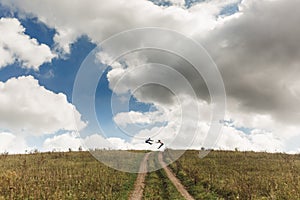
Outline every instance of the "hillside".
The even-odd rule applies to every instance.
[[[300,199],[300,155],[276,154],[245,152],[213,151],[201,160],[198,151],[187,151],[181,158],[169,166],[171,170],[194,199]],[[0,199],[128,199],[133,190],[137,175],[118,171],[110,168],[97,161],[87,152],[53,152],[49,153],[38,153],[23,155],[0,155]],[[145,185],[143,189],[143,199],[184,199],[176,189],[164,170],[163,169],[145,174]],[[159,164],[157,153],[152,153],[146,163],[149,168]],[[163,153],[163,158],[166,163],[176,151],[168,150]]]
[[[285,199],[300,199],[300,155],[274,154],[266,153],[244,152],[218,151],[212,151],[204,159],[199,159],[199,151],[187,151],[181,158],[170,166],[176,175],[186,187],[190,193],[197,199],[276,199],[280,200]],[[172,151],[165,152],[168,156],[172,155]]]

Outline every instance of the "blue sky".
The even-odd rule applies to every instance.
[[[22,75],[31,75],[38,79],[40,84],[48,89],[57,93],[62,92],[67,95],[68,101],[72,102],[72,90],[75,77],[78,69],[84,59],[88,54],[92,50],[96,47],[87,36],[81,36],[71,46],[71,53],[64,58],[55,59],[50,63],[46,63],[41,66],[39,71],[24,69],[20,68],[18,62],[1,69],[0,78],[1,81],[6,81],[10,78]],[[13,12],[4,7],[0,3],[0,17],[12,17],[17,18],[25,29],[25,33],[32,38],[36,38],[39,42],[47,45],[52,48],[54,48],[54,43],[53,38],[56,32],[54,28],[50,28],[35,17],[24,18],[19,16],[18,12]],[[99,84],[99,85],[103,85],[97,93],[97,98],[111,97],[111,93],[108,87],[108,82],[103,78]],[[238,3],[230,4],[221,10],[220,15],[231,15],[238,11]],[[152,1],[160,5],[169,6],[172,4],[167,1]],[[146,105],[140,103],[130,105],[134,108],[138,106],[143,110]],[[194,3],[199,1],[190,0],[186,1],[186,6],[189,7]]]
[[[26,148],[35,147],[42,150],[58,147],[68,140],[74,143],[74,149],[81,141],[71,134],[76,131],[69,121],[72,104],[76,107],[75,117],[80,118],[82,124],[81,139],[92,143],[88,137],[94,134],[101,134],[94,124],[88,122],[81,109],[72,99],[74,82],[78,71],[84,60],[97,44],[113,35],[132,28],[157,27],[175,30],[193,39],[204,46],[220,70],[227,93],[227,115],[224,120],[229,123],[223,125],[224,132],[216,148],[230,149],[234,148],[275,151],[299,151],[292,138],[299,138],[297,100],[300,92],[296,76],[298,72],[294,67],[299,61],[297,56],[298,46],[289,40],[297,40],[294,36],[299,31],[293,26],[298,16],[285,16],[284,12],[293,12],[293,6],[279,2],[275,4],[265,0],[261,3],[256,0],[233,0],[221,1],[217,0],[205,1],[153,0],[154,5],[145,1],[129,2],[125,5],[112,1],[103,8],[103,2],[90,2],[83,5],[79,3],[67,8],[62,3],[47,1],[39,7],[27,0],[12,2],[0,0],[0,28],[6,26],[0,31],[9,41],[0,41],[0,52],[6,53],[11,57],[0,57],[1,61],[9,64],[0,67],[0,80],[3,85],[3,96],[14,101],[13,92],[4,89],[27,84],[38,87],[42,95],[34,98],[46,98],[42,104],[29,97],[30,91],[21,91],[25,102],[19,101],[16,109],[0,105],[1,116],[0,127],[0,136],[9,141],[13,138]],[[117,83],[120,73],[129,74],[132,79],[126,80],[123,90],[132,91],[134,83],[156,76],[155,72],[136,75],[130,72],[133,66],[124,66],[133,61],[143,62],[144,57],[133,53],[133,58],[126,58],[124,63],[120,62],[118,67],[106,66],[105,59],[101,58],[100,68],[105,69],[104,75],[100,78],[95,96],[96,115],[101,126],[103,135],[110,141],[118,146],[144,149],[143,138],[162,128],[161,136],[167,143],[172,141],[171,133],[176,132],[178,112],[176,105],[165,100],[173,98],[152,88],[132,94],[129,103],[129,112],[113,114],[111,110],[111,96],[121,91],[112,91],[109,86]],[[207,114],[209,105],[205,103],[205,93],[201,80],[194,80],[193,72],[188,70],[186,66],[178,66],[183,61],[179,61],[172,66],[190,80],[192,86],[200,91],[201,114]],[[42,116],[42,111],[36,113],[34,105],[44,106],[49,104],[49,109],[40,123],[47,121],[55,125],[44,126],[39,124],[32,128],[31,117]],[[282,22],[286,28],[281,30],[273,30],[277,22],[271,21],[279,10],[289,23]],[[200,119],[201,131],[207,130],[210,123],[207,119]],[[133,131],[136,136],[129,136],[121,130],[124,126]],[[27,56],[24,43],[32,45],[33,53]],[[32,108],[27,118],[18,118],[27,108]],[[165,78],[176,86],[176,80]],[[283,87],[287,89],[275,93],[276,89]],[[14,35],[16,42],[10,39],[10,35]],[[283,74],[283,66],[289,66]],[[65,111],[66,123],[62,120]],[[6,149],[5,143],[3,149],[0,142],[0,150]],[[66,9],[70,9],[68,15],[64,13]],[[164,60],[157,54],[157,60]],[[25,75],[25,80],[17,78]],[[191,137],[188,133],[182,138]],[[179,96],[186,95],[184,90]],[[189,102],[190,98],[186,97],[185,102]],[[22,27],[26,28],[24,32],[20,31]],[[22,46],[14,47],[19,42]],[[158,35],[157,42],[162,39]],[[38,86],[34,81],[38,79]],[[201,148],[196,145],[192,148]],[[257,21],[256,16],[262,20]],[[23,129],[20,124],[25,124]],[[155,91],[159,96],[155,97]],[[292,31],[283,30],[296,29]]]
[[[51,63],[46,63],[41,65],[38,71],[28,69],[20,68],[20,63],[17,62],[0,69],[0,81],[5,82],[11,78],[26,75],[26,76],[30,75],[39,81],[39,84],[47,89],[56,93],[62,93],[66,95],[68,101],[72,103],[72,93],[74,81],[78,70],[83,61],[86,57],[96,46],[87,36],[81,36],[71,46],[71,53],[63,56],[62,58],[54,58]],[[120,130],[113,120],[113,115],[111,109],[111,98],[112,92],[109,88],[109,83],[106,77],[107,71],[99,81],[99,85],[96,92],[95,103],[97,114],[97,116],[106,137],[117,137],[129,140],[130,138]],[[25,29],[25,33],[39,42],[47,45],[53,49],[55,45],[53,38],[56,32],[55,29],[49,27],[35,18],[20,18],[17,13],[12,14],[10,11],[4,8],[0,5],[1,14],[0,17],[12,17],[17,18]],[[145,112],[149,110],[150,106],[141,102],[138,102],[133,96],[130,100],[130,110]],[[29,146],[34,146],[40,149],[42,146],[45,139],[49,137],[49,135],[34,137],[28,137],[27,139]],[[56,132],[56,135],[64,134],[66,131],[61,130],[61,131]],[[88,131],[95,132],[99,129],[92,130],[87,127]],[[85,136],[85,133],[80,133],[84,136]]]
[[[72,102],[72,93],[73,83],[78,69],[85,56],[96,46],[91,43],[87,37],[80,37],[77,42],[72,45],[72,53],[64,59],[55,59],[50,63],[43,64],[38,71],[20,68],[19,63],[15,63],[4,68],[0,69],[0,80],[4,82],[11,78],[26,75],[32,75],[38,80],[40,85],[56,93],[62,93],[66,94],[69,102]],[[25,19],[19,18],[19,19],[26,30],[25,33],[36,39],[41,43],[47,44],[51,47],[55,46],[54,45],[53,37],[55,33],[55,30],[49,28],[44,24],[40,22],[35,18]],[[34,137],[28,137],[28,145],[41,149],[44,141],[49,135]],[[19,15],[16,14],[12,16],[9,12],[3,12],[3,8],[1,8],[2,17],[17,17]],[[65,131],[60,131],[56,133],[61,135]],[[108,91],[107,87],[105,91]]]
[[[67,97],[68,101],[72,103],[72,90],[76,74],[82,62],[89,52],[97,46],[90,42],[89,38],[82,36],[75,43],[71,45],[71,53],[63,58],[55,59],[50,63],[46,63],[41,66],[39,71],[25,69],[19,68],[19,63],[15,63],[4,68],[0,69],[0,80],[4,82],[13,77],[16,77],[24,75],[32,75],[38,80],[40,85],[56,93],[64,93]],[[96,104],[96,108],[101,126],[107,137],[115,136],[129,139],[117,128],[112,119],[113,116],[111,111],[110,100],[112,93],[109,88],[107,79],[104,75],[100,80],[96,95],[96,102],[102,102]],[[53,48],[54,44],[53,38],[56,30],[48,28],[45,24],[39,22],[36,18],[28,19],[19,19],[26,30],[25,33],[36,39],[41,43],[46,44]],[[43,142],[49,135],[39,137],[33,137],[28,139],[30,145],[39,147],[40,149]],[[133,109],[145,110],[148,106],[139,102],[140,103],[135,103],[136,101],[132,100],[131,105]],[[62,134],[66,131],[60,131],[55,134]],[[1,17],[7,17],[5,14]],[[12,17],[9,13],[8,17]],[[16,14],[15,17],[19,15]]]

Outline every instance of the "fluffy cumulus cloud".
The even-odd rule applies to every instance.
[[[65,52],[70,53],[69,45],[82,35],[87,35],[94,42],[99,42],[118,32],[132,28],[151,26],[169,28],[185,34],[202,43],[215,61],[223,78],[227,94],[227,120],[232,122],[232,126],[224,126],[224,132],[217,142],[215,147],[223,149],[232,149],[236,147],[245,150],[258,150],[277,151],[298,150],[299,146],[290,147],[293,138],[299,138],[300,100],[299,68],[300,60],[300,43],[299,39],[300,31],[298,24],[300,15],[297,9],[300,5],[300,1],[294,0],[289,1],[279,0],[244,0],[239,3],[239,12],[229,16],[217,16],[226,6],[240,1],[231,1],[215,0],[196,3],[189,8],[182,7],[182,1],[172,1],[175,6],[165,7],[158,6],[149,1],[139,0],[126,1],[114,0],[107,2],[97,1],[54,1],[46,0],[41,4],[28,0],[18,0],[14,1],[2,0],[1,3],[19,11],[36,16],[47,25],[56,29],[57,33],[54,39],[59,47]],[[179,136],[173,142],[174,136],[180,127],[177,123],[179,110],[178,105],[193,114],[194,107],[189,105],[200,105],[200,111],[203,112],[203,117],[185,115],[185,133],[191,132],[196,122],[199,127],[193,144],[203,144],[203,139],[209,128],[210,114],[207,110],[210,100],[205,82],[197,74],[191,65],[183,59],[166,53],[149,51],[124,57],[122,61],[113,64],[108,76],[110,87],[115,93],[121,94],[130,91],[140,102],[151,103],[158,107],[167,107],[172,110],[167,125],[163,127],[154,127],[143,130],[133,138],[130,145],[124,141],[115,139],[114,143],[120,146],[137,145],[142,141],[140,139],[154,134],[155,139],[160,138],[177,146],[181,146],[180,142],[188,141],[192,135]],[[116,122],[123,126],[130,123],[129,118],[133,122],[148,122],[148,115],[136,113],[124,113],[116,116]],[[154,35],[157,43],[177,43],[183,48],[185,46],[178,41],[167,40]],[[149,85],[136,90],[142,81],[152,81],[160,81],[161,85]],[[104,64],[111,64],[110,55],[102,54],[98,57]],[[168,69],[152,64],[140,68],[143,63],[161,63],[170,67]],[[194,99],[185,81],[187,80],[198,98]],[[240,128],[251,128],[250,132],[244,131]],[[142,42],[142,38],[134,38]],[[155,136],[159,129],[159,137]],[[179,99],[180,106],[175,98]],[[116,51],[120,46],[115,46]],[[127,46],[126,41],[122,45]],[[67,8],[68,14],[64,13]],[[177,72],[183,76],[178,76]]]
[[[255,132],[247,133],[238,130],[234,128],[224,128],[224,135],[219,140],[216,147],[219,148],[231,149],[235,146],[244,149],[275,151],[286,151],[289,147],[289,141],[299,135],[300,128],[298,124],[300,114],[300,110],[298,104],[300,99],[298,82],[299,70],[299,36],[300,30],[296,25],[300,17],[295,6],[300,3],[295,1],[287,3],[283,1],[262,1],[248,0],[241,3],[239,12],[234,15],[219,21],[212,31],[211,29],[206,37],[195,34],[194,37],[203,43],[210,53],[218,66],[220,70],[225,84],[228,100],[228,110],[227,117],[232,120],[237,127],[248,127],[260,132],[259,134]],[[197,83],[194,88],[199,89],[200,93],[204,94],[206,88],[201,86],[201,80],[192,78],[192,73],[188,73],[187,65],[179,65],[185,67],[182,72],[189,81]],[[116,67],[116,73],[112,70],[109,77],[110,82],[113,83],[125,74],[128,67],[122,70]],[[138,79],[147,79],[151,74],[145,69],[145,75],[138,74]],[[144,99],[153,94],[149,90],[141,95]],[[177,80],[176,81],[169,79],[171,83],[176,84]],[[127,80],[135,80],[133,75]],[[278,24],[282,24],[280,29],[278,29]],[[180,70],[180,66],[173,67]]]
[[[59,151],[67,151],[70,149],[74,150],[78,150],[80,146],[81,147],[82,147],[82,143],[81,139],[77,137],[75,133],[67,133],[60,135],[56,135],[53,137],[48,138],[44,141],[43,146],[43,150],[46,151],[54,151],[52,150]]]
[[[0,43],[0,68],[4,67],[15,62],[21,63],[24,68],[30,68],[36,70],[38,70],[43,63],[50,62],[55,56],[47,45],[43,44],[39,44],[37,40],[25,34],[25,28],[21,24],[16,18],[0,18],[0,36],[1,34]]]
[[[298,105],[300,100],[298,78],[299,74],[300,52],[299,38],[300,30],[296,25],[300,17],[296,7],[300,5],[298,1],[291,1],[287,3],[284,1],[262,1],[248,0],[241,3],[240,8],[240,12],[219,24],[203,42],[216,62],[221,71],[226,88],[228,100],[228,117],[234,120],[235,125],[241,127],[247,127],[268,131],[261,134],[266,136],[259,139],[272,147],[267,140],[272,141],[277,144],[279,140],[282,145],[277,145],[276,149],[288,150],[291,143],[287,142],[299,135],[300,128],[298,122],[300,119],[300,110]],[[252,140],[258,142],[259,136],[258,140]]]
[[[19,11],[35,15],[43,22],[57,30],[57,33],[54,38],[57,43],[59,48],[68,53],[70,52],[69,44],[73,42],[80,36],[84,34],[88,35],[94,42],[99,42],[117,33],[132,28],[149,27],[159,27],[170,28],[191,35],[194,33],[204,33],[215,25],[216,21],[215,18],[223,7],[239,0],[226,0],[228,1],[215,0],[195,5],[188,10],[176,5],[182,5],[184,1],[172,0],[175,6],[165,7],[160,7],[149,1],[145,0],[133,0],[129,1],[123,0],[99,1],[89,0],[83,2],[79,0],[71,0],[62,2],[47,0],[40,4],[35,1],[25,0],[19,0],[13,1],[5,0],[1,0],[1,3]],[[66,14],[66,9],[69,12]]]
[[[208,94],[203,81],[200,76],[193,76],[196,74],[191,66],[172,55],[164,55],[161,51],[159,55],[149,51],[142,55],[140,51],[137,55],[133,54],[124,57],[121,62],[116,61],[108,75],[110,87],[115,93],[120,94],[130,91],[140,102],[153,103],[156,108],[165,107],[170,109],[163,109],[162,112],[165,120],[169,122],[166,126],[160,127],[149,127],[145,130],[143,130],[132,139],[132,144],[137,144],[141,142],[141,138],[145,138],[151,136],[156,139],[163,139],[170,148],[200,148],[201,146],[212,147],[207,144],[214,144],[214,147],[220,149],[234,149],[235,147],[244,150],[282,151],[286,149],[284,145],[285,140],[297,133],[297,128],[287,130],[288,124],[283,124],[279,125],[280,121],[276,120],[271,114],[261,114],[258,112],[238,112],[240,104],[234,99],[230,97],[227,120],[233,120],[231,128],[224,127],[224,136],[217,137],[211,136],[207,136],[211,117],[209,103],[206,99]],[[132,125],[139,123],[151,123],[151,119],[155,122],[155,112],[138,113],[133,111],[120,113],[115,116],[115,122],[121,127]],[[164,69],[163,66],[156,66],[152,64],[145,66],[146,62],[154,63],[158,61],[172,67],[181,73],[183,81],[171,71]],[[168,89],[155,84],[143,85],[142,82],[150,82],[154,80],[166,84]],[[253,129],[251,134],[236,130],[241,127],[245,127]],[[192,89],[200,99],[191,99],[191,93],[187,89]],[[180,111],[182,109],[191,115],[185,115],[180,121]],[[199,115],[194,113],[197,105],[200,106]],[[195,121],[199,121],[199,130],[192,129],[196,126]],[[191,84],[191,88],[185,87],[185,80]],[[179,103],[173,99],[181,100],[181,105],[175,105]],[[161,59],[165,56],[166,60]],[[261,132],[258,135],[257,131]],[[185,67],[183,70],[181,66]]]
[[[283,142],[272,133],[261,130],[256,129],[247,134],[232,127],[224,127],[224,132],[219,139],[218,144],[217,143],[218,148],[226,150],[231,150],[236,148],[239,150],[246,151],[257,150],[255,151],[277,152],[282,152],[284,147]]]
[[[11,153],[24,153],[25,151],[31,149],[27,146],[26,141],[24,138],[15,136],[14,134],[7,132],[0,132],[0,153],[6,152]]]
[[[142,124],[140,125],[147,124],[153,124],[157,122],[163,122],[166,120],[164,114],[165,113],[154,111],[156,112],[144,112],[131,111],[127,112],[121,112],[114,116],[114,121],[119,125],[123,127],[125,127],[129,124]]]
[[[0,82],[0,127],[4,130],[8,130],[16,134],[23,135],[35,135],[35,136],[54,133],[60,130],[81,130],[86,124],[81,119],[80,113],[76,110],[75,106],[68,102],[66,96],[61,93],[57,94],[39,85],[38,80],[31,76],[23,76],[16,78],[12,78],[4,82]]]
[[[185,0],[172,0],[168,1],[173,4],[172,5],[176,6],[180,6],[181,7],[185,6]]]
[[[52,150],[61,151],[68,151],[69,149],[77,151],[80,147],[84,150],[95,149],[116,149],[120,150],[131,149],[137,149],[138,147],[131,144],[122,139],[113,137],[105,139],[102,135],[98,134],[93,134],[82,138],[77,134],[73,132],[68,132],[70,133],[65,133],[60,135],[56,135],[52,137],[47,138],[44,142],[42,148],[43,151],[54,151]],[[144,148],[139,148],[142,149]]]
[[[291,1],[287,3],[284,1],[249,1],[244,1],[240,6],[241,11],[236,18],[220,23],[206,40],[206,45],[221,71],[227,90],[227,94],[230,99],[229,103],[238,105],[234,109],[244,113],[246,112],[263,114],[268,114],[275,120],[293,124],[297,123],[300,117],[299,102],[299,86],[298,81],[300,57],[300,42],[299,38],[300,30],[296,25],[299,20],[300,15],[297,11],[296,7],[300,5],[299,1]]]

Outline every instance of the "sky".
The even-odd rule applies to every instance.
[[[46,0],[41,3],[31,0],[0,0],[0,152],[19,153],[29,152],[35,149],[42,151],[65,151],[70,148],[74,150],[80,148],[143,149],[156,150],[157,144],[149,145],[144,142],[148,137],[165,142],[164,148],[199,149],[203,147],[216,149],[300,153],[300,80],[300,29],[298,25],[300,18],[298,9],[300,2],[296,0],[170,0],[140,0],[82,1],[76,0],[56,1]],[[225,91],[226,108],[225,115],[219,116],[218,121],[212,121],[216,112],[222,113],[209,88],[219,81],[197,73],[197,69],[189,59],[198,59],[204,67],[200,70],[215,70],[220,75]],[[140,48],[122,55],[119,52],[130,50],[135,44]],[[166,47],[162,49],[146,48],[147,44]],[[183,54],[179,55],[170,50],[175,47]],[[199,49],[191,49],[191,44],[198,44]],[[161,30],[152,33],[149,27]],[[222,95],[216,91],[217,100]],[[204,63],[206,59],[211,60],[210,64]]]

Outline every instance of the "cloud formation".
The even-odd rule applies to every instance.
[[[81,139],[77,137],[75,133],[69,132],[71,133],[67,133],[60,135],[56,135],[52,137],[47,138],[44,142],[43,145],[43,151],[54,151],[52,150],[59,151],[68,151],[69,149],[77,151],[80,148],[78,147],[82,147]]]
[[[230,98],[228,102],[235,105],[230,105],[232,110],[237,109],[241,112],[264,114],[270,115],[275,121],[291,124],[296,124],[300,119],[300,110],[298,105],[300,98],[300,87],[298,79],[300,72],[299,68],[300,58],[300,28],[296,25],[300,18],[300,15],[296,8],[300,5],[299,1],[290,1],[287,3],[284,1],[263,1],[249,0],[243,1],[240,7],[240,12],[230,19],[219,24],[203,42],[217,64],[222,74],[226,87],[227,96]]]
[[[44,151],[50,151],[54,150],[59,151],[68,151],[69,149],[77,151],[80,146],[83,150],[96,149],[114,149],[121,150],[132,149],[136,149],[139,147],[135,147],[131,144],[122,139],[113,137],[105,139],[104,137],[99,134],[93,134],[83,138],[80,138],[77,133],[72,132],[68,132],[60,135],[56,135],[48,138],[44,141],[42,149]],[[142,149],[144,148],[139,148]]]
[[[204,33],[215,26],[216,22],[216,17],[222,9],[226,5],[238,2],[240,0],[229,0],[225,1],[219,0],[208,1],[203,3],[196,4],[188,10],[183,7],[174,6],[166,7],[160,7],[149,1],[145,0],[133,0],[129,1],[123,0],[100,1],[88,0],[83,2],[79,0],[69,0],[62,2],[46,0],[41,5],[35,1],[27,0],[17,0],[13,1],[5,0],[1,0],[2,4],[8,6],[14,10],[35,16],[50,27],[55,28],[57,32],[54,39],[60,49],[67,53],[70,53],[70,44],[74,42],[80,35],[87,35],[93,42],[98,43],[119,32],[134,28],[147,27],[160,27],[169,28],[190,35]],[[173,3],[182,4],[184,1],[172,0]]]
[[[44,63],[50,62],[56,55],[52,53],[50,49],[47,45],[43,44],[39,44],[37,40],[25,34],[25,28],[21,24],[16,18],[1,18],[0,21],[0,58],[1,56],[0,63],[0,68],[7,66],[16,62],[20,63],[22,67],[31,69],[38,70],[40,66]]]
[[[222,75],[225,84],[228,100],[228,108],[227,119],[232,120],[235,127],[244,127],[254,129],[250,134],[240,131],[233,127],[224,127],[224,134],[216,146],[220,148],[231,149],[235,147],[258,150],[288,150],[291,138],[298,138],[300,128],[299,124],[300,116],[300,84],[299,80],[300,46],[299,36],[300,32],[299,24],[300,15],[297,9],[300,5],[300,1],[294,0],[287,1],[281,0],[244,0],[240,3],[238,12],[234,15],[223,17],[217,15],[225,6],[239,1],[226,1],[216,0],[198,3],[187,9],[179,6],[159,7],[148,1],[135,0],[129,1],[112,0],[108,2],[96,1],[45,1],[42,5],[30,0],[18,0],[14,1],[2,0],[3,4],[22,12],[36,16],[49,26],[56,29],[57,33],[54,39],[59,47],[66,53],[70,52],[69,45],[82,35],[87,35],[93,42],[97,43],[118,32],[133,28],[149,26],[168,28],[184,33],[204,45],[216,63]],[[177,80],[161,73],[156,69],[146,66],[143,71],[130,71],[142,63],[151,62],[163,63],[178,71],[189,81],[199,97],[199,101],[209,102],[209,96],[204,81],[196,75],[190,65],[181,59],[164,54],[148,52],[129,59],[127,65],[116,64],[108,74],[111,89],[118,94],[134,89],[140,80],[146,80],[160,76],[171,85],[178,86],[178,92],[188,100],[189,93],[182,89]],[[153,86],[139,90],[134,94],[137,99],[143,102],[155,102],[157,106],[174,105],[177,101],[172,101],[171,94],[165,90],[157,95],[158,87]],[[168,125],[165,130],[165,141],[175,131],[179,127]],[[127,73],[128,75],[121,87],[114,87],[120,78]],[[207,129],[207,119],[202,119],[202,135]],[[157,129],[145,130],[139,134],[144,137]],[[160,42],[172,42],[158,36],[153,36]],[[107,64],[109,56],[101,56],[101,60]],[[138,143],[135,137],[131,143]],[[65,9],[71,11],[66,15]],[[171,118],[169,122],[177,121]]]
[[[218,148],[233,149],[234,146],[246,149],[276,151],[286,151],[289,147],[289,141],[298,135],[300,128],[298,124],[300,113],[299,105],[300,93],[298,77],[300,73],[298,66],[300,62],[300,45],[299,38],[300,30],[296,24],[300,17],[295,6],[300,2],[288,3],[281,1],[263,1],[248,0],[241,3],[239,12],[223,20],[219,20],[213,30],[209,30],[209,34],[205,37],[201,34],[194,34],[195,38],[203,43],[216,62],[222,74],[228,96],[228,109],[227,118],[233,120],[236,127],[245,127],[255,129],[250,135],[234,128],[225,128],[224,134],[217,145]],[[167,64],[180,72],[193,84],[193,88],[201,94],[200,98],[205,99],[207,92],[202,79],[194,78],[187,65],[173,65]],[[125,87],[129,87],[133,84],[161,73],[152,73],[146,69],[144,74],[140,72],[134,76],[127,80],[132,84],[125,84]],[[109,73],[110,84],[114,83],[134,65],[126,65],[123,70],[116,68]],[[148,90],[141,95],[142,99],[152,98],[157,88],[151,91]],[[152,57],[146,53],[139,60],[153,61]],[[169,83],[176,84],[177,80],[170,78]],[[167,56],[167,60],[178,61]],[[233,143],[223,142],[232,140]],[[163,77],[168,80],[168,75]],[[154,56],[157,60],[159,55]],[[163,101],[163,96],[159,96]]]
[[[121,112],[114,116],[114,121],[119,125],[123,127],[125,127],[130,124],[131,124],[150,125],[159,122],[164,122],[166,119],[164,113],[164,112],[157,111],[151,112],[144,112],[130,111],[128,112]]]
[[[60,130],[79,130],[85,127],[86,123],[82,121],[80,113],[76,110],[75,106],[68,102],[66,96],[61,93],[57,94],[39,85],[38,80],[31,76],[22,76],[17,78],[12,78],[4,82],[0,82],[0,125],[1,129],[9,131],[16,134],[31,135],[35,135],[35,136],[54,133]]]
[[[24,138],[15,136],[14,134],[7,132],[0,132],[0,153],[8,152],[9,153],[23,153],[26,151],[24,150],[29,150],[29,148],[26,143],[26,141]]]

